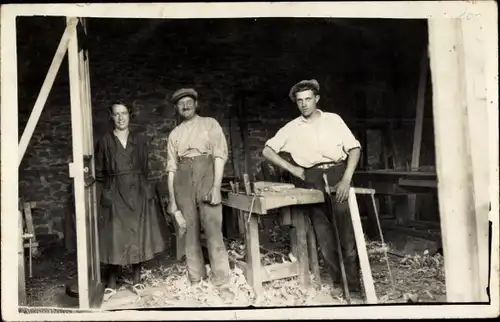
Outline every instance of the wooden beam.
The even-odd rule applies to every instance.
[[[292,207],[291,210],[292,224],[294,228],[292,231],[292,233],[296,242],[295,252],[297,253],[292,254],[297,258],[298,266],[298,279],[300,283],[306,288],[310,286],[309,261],[308,249],[307,240],[307,226],[305,218],[305,214],[303,209],[297,209],[297,207]]]
[[[488,286],[488,273],[489,267],[488,262],[489,222],[488,218],[490,198],[489,194],[490,176],[489,167],[490,157],[490,137],[484,133],[485,124],[488,124],[486,81],[485,39],[482,30],[483,24],[480,19],[464,20],[462,22],[462,29],[464,44],[463,51],[464,59],[465,77],[468,82],[466,92],[466,116],[465,127],[467,135],[473,173],[473,194],[477,227],[480,286],[482,290],[480,294],[480,300],[486,302],[488,298],[485,290]]]
[[[1,17],[0,32],[1,44],[0,48],[1,54],[0,68],[1,78],[0,84],[1,88],[0,118],[2,134],[0,138],[1,160],[0,164],[1,170],[1,191],[0,195],[1,201],[1,242],[3,246],[1,253],[2,271],[2,315],[11,316],[18,313],[19,297],[19,291],[18,279],[23,278],[15,267],[15,259],[23,249],[21,233],[18,226],[18,219],[14,214],[19,213],[18,201],[19,194],[18,169],[19,169],[17,160],[14,156],[18,155],[18,82],[17,67],[18,61],[16,44],[17,40],[16,33],[16,16],[8,12],[8,6],[2,6],[0,13]],[[8,267],[7,263],[13,263],[12,270]]]
[[[499,89],[498,84],[499,78],[498,51],[499,53],[498,42],[490,39],[498,39],[498,7],[490,9],[490,15],[486,15],[481,21],[482,27],[482,37],[484,41],[485,69],[486,79],[485,86],[487,90],[486,94],[487,102],[487,112],[488,120],[487,125],[488,131],[486,132],[489,138],[489,163],[488,165],[490,181],[488,194],[489,198],[489,214],[488,218],[490,222],[492,231],[491,238],[491,255],[490,259],[491,263],[490,268],[491,272],[490,281],[490,295],[493,303],[500,298],[499,263],[499,252],[493,251],[500,249],[499,238],[499,214],[500,212],[498,198],[500,194],[499,175],[499,114]],[[498,306],[494,310],[498,311]]]
[[[253,214],[265,215],[271,210],[290,206],[323,203],[324,199],[323,193],[319,190],[313,189],[293,188],[278,192],[263,192],[258,195],[251,195],[239,194],[228,192],[227,196],[223,196],[222,203],[226,206],[248,212],[252,211]],[[375,194],[376,190],[369,188],[354,187],[353,190],[356,194]],[[336,191],[332,186],[332,192]]]
[[[364,235],[358,206],[354,189],[351,188],[349,191],[349,195],[348,200],[351,217],[356,243],[358,254],[362,275],[367,304],[377,304],[377,298],[374,286],[372,274],[369,260],[366,245],[365,237]]]
[[[481,292],[478,262],[478,242],[473,195],[473,182],[471,158],[467,135],[464,126],[467,115],[467,77],[464,66],[464,53],[461,49],[464,44],[462,29],[462,21],[458,19],[429,19],[429,39],[433,89],[434,124],[439,203],[444,257],[446,258],[445,264],[447,302],[477,302],[481,300]]]
[[[68,45],[68,57],[70,89],[71,118],[72,130],[73,163],[70,166],[70,175],[74,181],[75,211],[77,234],[77,249],[78,274],[79,305],[81,309],[86,309],[90,308],[89,294],[88,257],[88,244],[87,217],[85,203],[84,176],[84,146],[82,112],[82,100],[80,87],[83,80],[79,72],[78,40],[76,30],[72,28]],[[67,19],[68,25],[72,18]]]
[[[245,103],[246,99],[244,93],[240,93],[241,97],[238,97],[237,107],[237,111],[239,126],[240,134],[242,138],[243,147],[244,153],[244,169],[243,173],[249,174],[251,167],[251,159],[249,142],[248,123]]]
[[[418,85],[418,90],[416,106],[416,113],[414,131],[411,165],[412,170],[418,170],[419,166],[421,145],[422,137],[423,123],[425,102],[425,96],[427,85],[429,63],[428,58],[428,49],[426,44],[421,60],[420,69],[420,77]]]
[[[260,273],[262,283],[286,278],[298,276],[298,262],[288,262],[284,263],[280,263],[263,266],[261,266]],[[237,261],[236,264],[244,273],[246,276],[248,268],[248,264],[242,261]]]
[[[313,225],[308,218],[307,221],[307,241],[309,260],[309,266],[310,272],[314,275],[315,281],[317,285],[321,285],[321,276],[319,263],[318,256],[318,249],[316,241],[316,236]]]
[[[80,52],[79,56],[81,61],[83,60],[82,65],[83,92],[82,94],[85,99],[84,116],[87,135],[85,136],[87,141],[86,155],[94,156],[93,120],[90,77],[89,54],[88,50],[84,48],[85,52]],[[98,195],[97,186],[95,185],[90,187],[91,191],[89,195],[90,200],[91,220],[90,227],[92,227],[93,235],[93,246],[94,250],[93,254],[94,266],[94,279],[97,283],[101,283],[100,267],[100,261],[98,221]],[[87,36],[88,28],[86,19],[80,17],[80,22],[85,36]],[[92,177],[95,178],[95,162],[91,158],[89,170]]]
[[[30,116],[19,143],[18,158],[18,164],[20,164],[39,119],[44,107],[54,82],[67,50],[67,48],[70,37],[75,28],[78,21],[75,17],[73,20],[69,21],[60,41],[40,91]]]
[[[18,302],[21,307],[27,305],[26,289],[26,285],[25,278],[26,280],[25,267],[25,260],[24,255],[23,238],[20,237],[23,233],[23,227],[22,214],[20,210],[18,213],[18,229],[20,233],[19,237],[18,248]]]
[[[246,259],[247,265],[246,278],[249,285],[253,288],[255,292],[257,297],[261,295],[263,291],[262,285],[261,264],[260,260],[259,233],[257,216],[255,214],[251,214],[245,213],[245,221],[246,225],[245,230]]]
[[[416,113],[414,131],[411,165],[411,170],[418,170],[419,166],[421,146],[423,126],[423,122],[425,102],[425,96],[427,85],[429,63],[428,60],[428,49],[426,44],[422,55],[420,67],[420,77],[418,85],[418,89],[416,107]],[[408,217],[409,220],[415,220],[416,215],[417,197],[416,193],[408,196],[408,208],[409,212]]]
[[[398,184],[402,186],[421,187],[437,188],[437,182],[434,180],[414,180],[402,178],[398,179]]]

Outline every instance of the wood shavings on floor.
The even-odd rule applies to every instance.
[[[154,270],[144,270],[143,279],[149,291],[142,295],[140,302],[135,304],[143,307],[166,306],[191,306],[202,307],[225,306],[285,306],[308,305],[342,304],[342,299],[333,297],[334,292],[332,287],[324,285],[317,289],[306,289],[298,283],[297,278],[290,278],[264,283],[263,287],[264,291],[262,297],[256,297],[252,289],[247,283],[243,272],[236,266],[231,272],[231,281],[230,288],[235,296],[233,300],[225,303],[219,295],[217,289],[209,280],[205,280],[196,285],[191,285],[188,279],[185,265],[176,264],[170,267],[160,267]]]

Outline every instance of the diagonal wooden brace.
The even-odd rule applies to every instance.
[[[78,18],[73,18],[67,26],[60,41],[57,49],[42,86],[26,126],[19,143],[18,156],[18,164],[20,164],[24,155],[44,107],[51,89],[68,48],[69,41],[78,22]]]

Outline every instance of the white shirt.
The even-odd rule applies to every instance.
[[[304,168],[308,168],[321,163],[333,162],[337,163],[347,159],[349,150],[361,147],[360,143],[355,137],[339,115],[333,113],[323,112],[318,109],[320,113],[320,117],[312,121],[300,116],[289,122],[277,132],[275,136],[267,141],[265,145],[273,149],[276,153],[283,152],[289,152],[296,163]]]
[[[227,141],[220,125],[214,118],[208,117],[196,116],[187,122],[183,122],[172,130],[168,137],[167,150],[167,172],[176,172],[178,159],[180,157],[204,154],[210,154],[215,158],[220,158],[227,161],[228,155],[228,150]]]

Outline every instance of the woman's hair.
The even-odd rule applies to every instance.
[[[118,101],[114,103],[110,105],[109,104],[108,110],[110,118],[112,118],[113,110],[114,107],[120,105],[126,107],[129,113],[129,116],[131,120],[133,116],[133,112],[132,105],[123,101]]]

